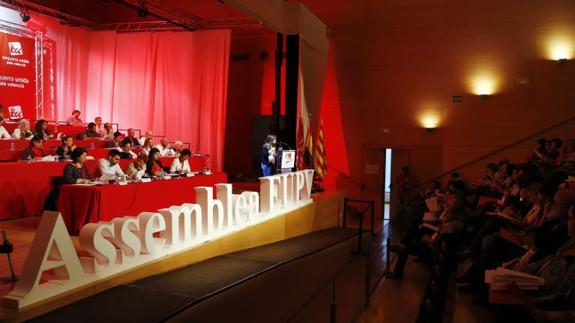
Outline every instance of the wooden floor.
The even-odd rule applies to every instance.
[[[414,261],[410,258],[406,266],[403,280],[392,280],[384,278],[380,283],[372,295],[370,304],[366,311],[360,315],[357,322],[364,323],[396,323],[415,322],[420,304],[428,277],[428,270],[422,265]]]

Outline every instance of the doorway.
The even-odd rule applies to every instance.
[[[397,205],[399,202],[399,197],[397,191],[394,187],[394,179],[400,174],[402,166],[409,166],[409,149],[387,147],[385,148],[372,148],[364,149],[362,165],[363,172],[362,177],[364,196],[376,197],[380,207],[378,207],[384,225],[389,221],[397,217]]]

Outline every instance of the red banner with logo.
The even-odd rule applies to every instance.
[[[35,108],[35,40],[32,38],[4,33],[0,32],[0,103],[4,108],[4,117],[16,120],[23,118],[32,119],[36,119]]]

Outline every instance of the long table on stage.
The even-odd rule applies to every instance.
[[[83,225],[93,223],[100,221],[109,221],[117,217],[126,216],[136,216],[141,212],[147,211],[154,212],[159,209],[181,204],[195,202],[195,192],[194,187],[201,186],[213,186],[219,183],[227,183],[227,175],[223,173],[217,173],[210,175],[197,175],[193,177],[182,177],[165,180],[157,180],[146,183],[130,183],[126,185],[116,185],[112,184],[96,186],[72,185],[63,185],[60,189],[58,204],[61,213],[68,229],[73,234],[77,234]]]
[[[53,187],[53,181],[55,177],[63,176],[63,170],[68,162],[5,162],[0,164],[0,220],[29,216],[36,216],[42,213],[44,204],[46,199]],[[205,166],[205,158],[192,156],[189,161],[192,171],[201,171]],[[87,165],[90,173],[93,173],[97,164],[97,160],[88,160]],[[160,159],[165,167],[170,166],[173,157],[164,157]],[[124,169],[131,160],[121,160],[120,165]]]

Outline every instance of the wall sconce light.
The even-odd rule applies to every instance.
[[[428,114],[423,114],[420,118],[420,123],[424,129],[428,132],[431,132],[438,128],[440,122],[439,118],[436,114],[432,113],[426,113]]]
[[[475,77],[472,81],[473,93],[480,96],[481,99],[486,99],[495,92],[495,82],[493,78],[489,75],[481,75],[477,77]]]
[[[549,41],[548,46],[548,55],[550,59],[557,61],[558,65],[564,65],[567,61],[573,57],[574,47],[570,38],[566,37],[555,37]]]

